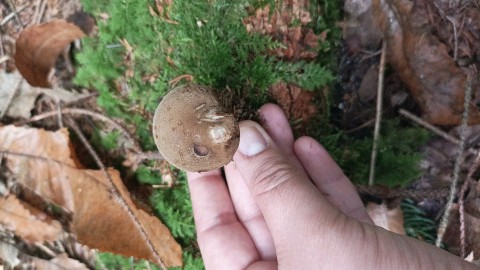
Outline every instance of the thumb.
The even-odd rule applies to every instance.
[[[325,229],[329,229],[342,214],[327,201],[308,177],[301,167],[295,166],[292,161],[283,154],[265,130],[258,124],[252,121],[242,121],[240,125],[240,144],[234,159],[237,168],[245,181],[252,196],[258,205],[270,230],[278,252],[279,245],[293,249],[292,241],[305,241],[298,233],[303,234],[307,237],[320,233]]]

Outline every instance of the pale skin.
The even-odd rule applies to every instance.
[[[473,265],[445,251],[415,239],[389,232],[373,224],[352,184],[325,149],[312,138],[302,137],[295,140],[287,120],[280,108],[270,103],[262,107],[260,112],[265,121],[263,127],[252,121],[240,122],[240,146],[232,162],[224,167],[226,182],[222,177],[220,170],[188,174],[199,246],[207,269],[409,269],[478,269]]]

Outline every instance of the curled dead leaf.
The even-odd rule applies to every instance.
[[[389,1],[373,0],[373,11],[387,44],[388,61],[397,72],[422,110],[422,115],[428,122],[438,125],[459,125],[464,111],[464,95],[468,72],[458,67],[453,59],[448,53],[447,47],[436,38],[432,33],[424,0],[409,1],[403,0],[395,0]],[[469,124],[480,124],[480,112],[473,102],[469,106],[470,115]],[[478,82],[474,79],[473,87],[473,93],[478,92]],[[477,77],[472,74],[472,79]]]
[[[390,209],[383,203],[381,204],[377,204],[371,202],[367,204],[366,209],[368,214],[374,223],[374,224],[392,232],[399,234],[405,235],[405,232],[403,224],[404,220],[403,219],[403,213],[399,205],[396,208]]]
[[[32,86],[43,87],[50,87],[49,75],[54,66],[57,59],[64,49],[74,41],[84,36],[82,30],[76,26],[63,20],[55,20],[43,24],[30,26],[24,29],[20,34],[16,42],[16,51],[14,57],[16,66],[20,72]]]

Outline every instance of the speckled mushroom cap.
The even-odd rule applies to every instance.
[[[153,120],[153,132],[155,142],[159,151],[168,162],[180,169],[188,171],[205,171],[222,167],[231,161],[239,143],[239,131],[238,124],[233,114],[227,112],[218,101],[212,90],[206,87],[193,84],[189,84],[172,89],[162,100],[156,110]]]

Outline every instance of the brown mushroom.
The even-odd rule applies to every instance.
[[[205,171],[222,167],[231,161],[239,143],[239,130],[237,121],[233,114],[228,112],[220,103],[211,89],[203,86],[192,84],[188,84],[173,89],[166,95],[157,107],[153,120],[153,129],[154,139],[158,149],[164,158],[174,166],[187,171]]]

